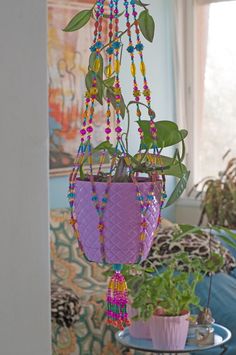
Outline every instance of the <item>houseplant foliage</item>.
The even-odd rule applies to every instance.
[[[225,227],[232,229],[236,229],[236,158],[231,158],[228,162],[226,167],[224,171],[219,172],[218,178],[211,178],[207,177],[205,178],[194,186],[193,190],[200,188],[200,191],[196,195],[197,198],[201,196],[202,198],[202,211],[199,222],[199,225],[201,225],[203,221],[204,217],[206,217],[208,222],[212,225],[215,225]]]
[[[129,292],[131,298],[132,308],[137,310],[136,316],[132,319],[137,322],[141,320],[145,320],[150,332],[150,336],[157,348],[165,350],[174,350],[183,349],[187,336],[190,311],[191,307],[202,309],[195,291],[197,284],[203,280],[206,274],[216,272],[222,265],[223,259],[220,255],[213,253],[208,259],[204,261],[198,257],[191,257],[186,253],[176,253],[175,257],[166,262],[163,268],[157,270],[151,269],[150,270],[144,269],[140,266],[127,266],[124,271],[126,276]],[[142,331],[145,332],[145,327]]]
[[[165,180],[166,175],[174,176],[178,181],[165,206],[168,206],[176,201],[185,188],[190,173],[183,163],[185,152],[184,140],[188,131],[179,128],[173,121],[156,121],[156,115],[152,107],[151,92],[147,77],[147,70],[144,60],[144,45],[141,39],[141,33],[147,41],[153,42],[155,24],[146,4],[138,0],[121,1],[117,0],[97,0],[91,8],[80,12],[73,17],[63,31],[69,32],[79,30],[90,22],[94,20],[94,35],[86,78],[85,106],[82,125],[80,131],[81,139],[73,170],[70,175],[69,192],[68,196],[71,209],[71,221],[81,249],[90,261],[114,264],[115,273],[109,284],[108,295],[108,322],[120,328],[128,324],[126,308],[127,296],[125,280],[121,274],[121,264],[139,263],[147,257],[155,231],[160,222],[160,214],[166,197]],[[122,68],[123,40],[124,35],[128,38],[127,54],[130,59],[130,78],[133,85],[133,99],[126,103],[123,96],[120,74]],[[96,101],[107,108],[106,115],[105,141],[94,148],[92,144],[94,125],[93,121]],[[131,154],[129,148],[129,139],[131,118],[137,122],[137,133],[140,137],[140,145],[136,154]],[[103,42],[103,32],[105,20],[108,26],[108,43]],[[171,157],[162,153],[165,148],[175,146]],[[120,16],[125,17],[126,29],[120,29]],[[99,155],[99,165],[95,172],[94,155]],[[103,167],[108,156],[110,163],[109,169]],[[127,130],[123,132],[122,119],[126,122]],[[84,167],[87,163],[89,172],[85,174]],[[113,112],[115,117],[115,128],[112,123]],[[115,137],[115,143],[111,143],[113,133]]]

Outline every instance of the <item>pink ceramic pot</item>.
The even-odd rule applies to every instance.
[[[131,319],[131,324],[129,327],[129,331],[130,335],[136,338],[147,339],[151,339],[150,328],[150,320],[144,321],[140,320],[136,321],[132,320],[132,317],[135,317],[137,314],[137,310],[133,308],[128,304],[127,310],[128,310],[129,319]]]
[[[140,203],[136,198],[136,186],[132,183],[112,183],[110,187],[109,196],[104,215],[104,222],[105,248],[106,262],[112,264],[127,264],[136,263],[139,257],[141,222]],[[77,219],[80,238],[85,254],[90,261],[102,262],[100,247],[98,226],[99,220],[98,215],[92,200],[92,188],[90,182],[77,180],[75,188],[76,192],[75,205],[75,211]],[[144,243],[144,248],[142,260],[146,258],[152,244],[154,233],[157,227],[158,218],[160,211],[160,203],[162,182],[158,181],[154,187],[155,197],[150,206],[146,215],[146,220],[148,224],[147,231],[147,237]],[[99,201],[103,198],[107,183],[100,182],[96,182],[96,190]],[[151,182],[139,182],[139,189],[145,198],[150,190],[151,186]]]
[[[181,316],[172,317],[162,316],[153,316],[150,320],[150,329],[152,341],[155,348],[162,350],[182,350],[184,349],[187,337],[189,325],[189,313]]]

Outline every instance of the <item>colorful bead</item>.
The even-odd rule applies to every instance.
[[[136,50],[138,51],[142,51],[144,49],[144,45],[142,43],[138,43],[135,47]]]
[[[134,46],[130,45],[129,45],[127,49],[127,50],[129,53],[133,53],[135,49]]]
[[[135,76],[136,74],[136,67],[134,63],[131,64],[131,70],[130,68],[132,76]]]
[[[120,63],[119,59],[116,59],[114,65],[114,71],[117,73],[119,73],[120,69]]]
[[[119,41],[115,41],[115,43],[114,41],[112,45],[113,49],[119,49],[121,46],[121,42]]]
[[[110,78],[112,74],[112,68],[110,64],[105,68],[105,71],[106,77]]]
[[[114,48],[112,47],[110,47],[106,49],[106,52],[110,55],[114,53]]]

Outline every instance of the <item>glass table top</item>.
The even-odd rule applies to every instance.
[[[230,330],[218,324],[214,324],[214,344],[210,345],[202,346],[187,344],[183,350],[168,350],[158,349],[154,348],[151,340],[147,339],[140,339],[133,337],[129,334],[129,328],[126,328],[122,331],[116,332],[116,337],[117,341],[128,348],[149,352],[158,353],[172,353],[176,354],[181,353],[188,353],[194,351],[202,351],[211,349],[217,347],[221,346],[231,339],[231,334]]]

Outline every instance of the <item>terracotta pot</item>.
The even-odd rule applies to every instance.
[[[189,325],[189,313],[184,315],[172,317],[162,316],[153,316],[150,320],[150,329],[152,341],[155,348],[162,350],[182,350],[184,349],[187,337]]]
[[[112,264],[129,264],[138,262],[140,247],[141,218],[140,207],[140,203],[136,197],[136,186],[132,183],[111,183],[108,201],[105,209],[104,220],[105,250],[106,262]],[[75,188],[76,192],[75,205],[75,211],[78,223],[80,238],[86,257],[91,261],[102,262],[98,230],[99,218],[92,199],[92,187],[90,182],[77,180]],[[162,181],[157,181],[154,191],[156,195],[146,214],[147,228],[147,237],[144,243],[144,247],[142,260],[146,259],[152,244],[154,233],[157,227],[158,219],[160,211],[160,204]],[[96,190],[99,201],[103,198],[107,183],[100,182],[96,182]],[[151,188],[151,182],[138,182],[140,192],[146,197]]]
[[[129,331],[130,335],[136,338],[147,339],[151,339],[150,326],[150,319],[146,321],[139,320],[135,321],[131,318],[137,315],[137,310],[131,307],[132,306],[128,304],[127,310],[128,310],[129,319],[131,319],[131,324],[129,327]]]

